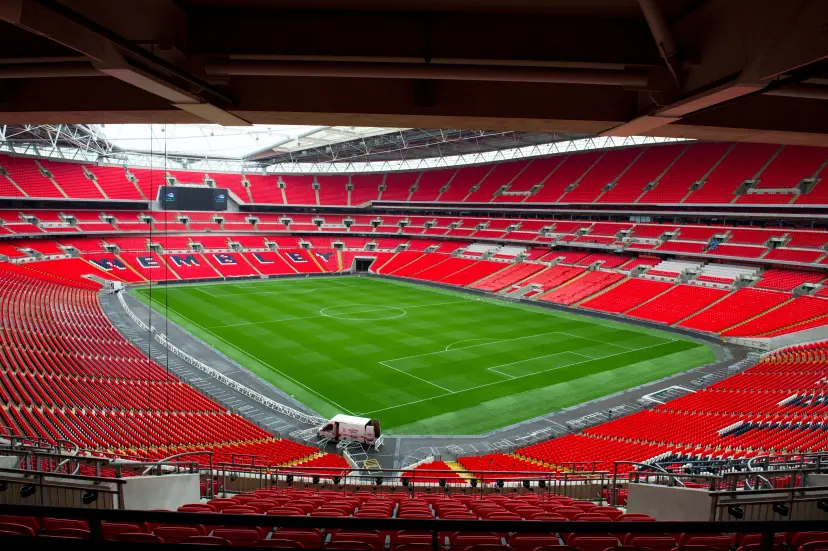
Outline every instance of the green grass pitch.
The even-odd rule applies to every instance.
[[[158,286],[134,290],[138,297],[236,361],[327,417],[341,412],[378,418],[387,432],[397,434],[472,434],[498,428],[714,361],[711,348],[670,333],[558,311],[395,280],[342,276],[212,284]]]

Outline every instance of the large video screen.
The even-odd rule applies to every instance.
[[[171,186],[162,186],[160,189],[160,200],[165,210],[200,211],[223,211],[227,209],[227,202],[228,194],[226,189],[222,188],[204,188]]]

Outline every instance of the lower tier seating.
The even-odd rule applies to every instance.
[[[90,452],[116,453],[124,456],[157,459],[188,451],[211,450],[215,462],[227,462],[235,454],[257,455],[274,464],[294,463],[319,458],[318,450],[302,444],[273,438],[271,434],[201,395],[187,385],[176,380],[163,368],[150,361],[115,329],[101,310],[95,288],[82,282],[62,281],[2,264],[0,270],[0,422],[15,434],[41,437],[53,443],[59,440],[71,440]],[[343,459],[337,456],[330,466],[347,467]]]
[[[631,278],[601,294],[582,303],[582,307],[614,313],[622,313],[652,299],[671,288],[671,283],[635,278]]]
[[[592,295],[601,290],[623,279],[624,275],[614,272],[592,271],[586,273],[584,276],[573,280],[566,284],[540,297],[539,300],[561,304],[570,305]]]
[[[673,324],[712,304],[729,293],[725,290],[686,285],[677,285],[651,301],[626,312],[626,315],[666,324]]]
[[[511,285],[528,278],[545,268],[541,264],[518,263],[510,266],[506,269],[492,276],[471,285],[471,287],[479,290],[495,292],[501,291]]]
[[[828,313],[822,313],[828,296],[822,272],[773,268],[762,273],[761,268],[710,262],[599,254],[567,249],[505,247],[492,244],[418,239],[376,240],[375,245],[406,246],[413,250],[376,252],[365,250],[372,239],[305,235],[222,236],[210,235],[152,237],[164,250],[150,249],[147,237],[70,238],[65,246],[60,239],[15,239],[0,244],[9,266],[38,277],[96,288],[95,278],[137,284],[153,282],[341,272],[354,269],[356,258],[372,261],[370,272],[492,292],[502,292],[526,300],[538,300],[620,314],[712,333],[728,332],[726,336],[767,338],[828,324]],[[794,298],[793,292],[813,294],[819,301],[804,297],[779,311],[781,323],[772,322],[775,308]],[[495,260],[502,251],[509,259]],[[681,281],[688,281],[694,287],[686,289]],[[761,314],[766,317],[748,324]],[[111,245],[116,251],[104,251]],[[68,257],[79,252],[80,258]]]
[[[729,328],[750,318],[758,315],[789,300],[791,295],[784,293],[745,288],[739,290],[707,309],[679,324],[682,327],[704,331],[719,332]]]

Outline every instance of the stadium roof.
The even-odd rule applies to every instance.
[[[488,129],[622,136],[642,135],[828,146],[828,61],[824,36],[828,2],[809,0],[736,2],[729,0],[371,0],[160,0],[133,2],[103,0],[19,0],[0,3],[0,111],[6,124],[187,123],[233,126],[279,124]]]
[[[113,125],[98,125],[101,137],[118,150],[130,152],[151,153],[163,153],[180,156],[257,160],[264,161],[275,155],[287,155],[310,148],[324,148],[339,143],[360,140],[397,131],[391,128],[308,126],[296,125],[259,125],[235,127],[194,124],[117,124]]]
[[[125,164],[129,166],[217,171],[270,172],[358,172],[408,170],[462,165],[523,158],[568,152],[678,140],[674,138],[632,136],[628,137],[604,137],[560,133],[417,128],[401,129],[382,128],[256,125],[247,127],[224,127],[216,125],[1,125],[0,130],[0,151],[12,154],[102,164]]]

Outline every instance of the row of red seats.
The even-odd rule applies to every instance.
[[[379,214],[375,216],[332,214],[313,215],[256,213],[211,213],[132,211],[112,211],[105,214],[114,217],[115,227],[103,222],[103,213],[99,211],[49,211],[28,209],[0,211],[3,233],[17,234],[92,231],[112,232],[218,231],[266,231],[318,232],[316,220],[322,221],[322,231],[345,232],[345,219],[355,222],[350,232],[366,232],[397,233],[401,222],[406,222],[403,233],[445,236],[522,240],[540,240],[539,233],[543,227],[574,240],[578,231],[589,232],[580,239],[591,241],[605,239],[611,244],[621,230],[630,230],[633,240],[656,239],[666,232],[675,232],[677,237],[661,246],[665,250],[682,250],[701,253],[703,247],[715,234],[725,241],[722,250],[708,253],[740,255],[757,257],[767,252],[766,243],[771,237],[788,238],[786,246],[769,252],[772,259],[806,262],[815,254],[801,249],[821,249],[828,241],[828,232],[782,228],[748,228],[723,225],[715,226],[639,223],[617,223],[544,219],[537,220],[472,217],[433,217],[418,215],[404,216]],[[36,226],[25,221],[32,218],[47,225]],[[75,218],[79,225],[71,226],[64,220]],[[189,219],[189,225],[179,222],[181,216]],[[248,221],[251,217],[258,219],[256,227]],[[284,224],[285,219],[292,220],[290,227]],[[373,220],[380,224],[376,228],[371,224]],[[148,217],[152,224],[140,220]],[[214,221],[221,218],[221,224]]]
[[[0,162],[7,175],[2,180],[1,196],[14,197],[142,200],[154,199],[168,176],[190,185],[205,185],[208,178],[229,189],[241,203],[355,206],[378,200],[395,201],[573,203],[721,203],[790,202],[793,194],[753,195],[736,196],[735,191],[744,180],[759,177],[759,188],[792,190],[804,178],[813,176],[827,158],[822,148],[757,144],[695,143],[657,145],[572,153],[553,157],[417,172],[341,175],[241,175],[129,168],[134,183],[123,168],[89,165],[84,168],[96,178],[91,180],[78,164],[2,156]],[[823,200],[821,189],[797,197],[795,202],[815,204]],[[524,194],[498,195],[503,186]],[[690,184],[704,179],[704,185],[691,193]],[[48,179],[38,167],[37,162],[52,175]],[[658,182],[652,190],[646,192],[645,185]],[[540,186],[540,191],[530,194],[534,186]],[[606,184],[611,182],[614,186],[605,191]]]

